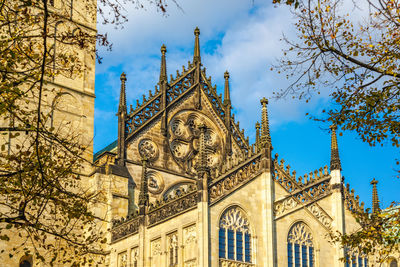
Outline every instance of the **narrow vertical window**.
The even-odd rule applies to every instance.
[[[313,267],[314,258],[314,254],[313,247],[309,247],[309,267]]]
[[[314,259],[313,240],[310,229],[302,222],[297,222],[299,223],[294,224],[290,230],[288,235],[287,246],[288,267],[294,267],[314,267]]]
[[[219,230],[219,258],[226,258],[226,252],[225,248],[226,244],[225,229],[221,228]]]
[[[228,259],[230,259],[234,260],[234,232],[235,231],[231,230],[226,231],[228,232]]]
[[[246,233],[245,236],[245,261],[247,262],[251,262],[251,241],[250,234]]]
[[[301,246],[302,252],[302,265],[303,267],[307,267],[308,258],[307,255],[307,247],[304,245]]]
[[[236,260],[239,261],[243,261],[243,234],[239,231],[237,231],[236,234]]]
[[[362,257],[358,257],[358,267],[362,267],[363,265]]]
[[[295,249],[295,267],[300,267],[300,248],[299,244],[296,244],[294,245]]]
[[[288,267],[293,267],[293,260],[292,249],[292,245],[289,241],[287,248],[288,260]]]
[[[354,255],[352,258],[352,267],[357,267],[356,264],[357,266],[356,258]]]

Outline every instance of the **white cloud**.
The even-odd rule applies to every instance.
[[[160,52],[160,47],[164,42],[167,46],[167,63],[168,73],[175,75],[176,69],[181,70],[181,65],[186,65],[188,60],[192,59],[194,37],[193,30],[198,25],[201,31],[202,60],[207,72],[217,84],[220,92],[223,91],[223,73],[228,69],[231,74],[231,95],[235,113],[241,122],[241,126],[248,130],[253,130],[255,121],[260,118],[260,108],[259,99],[265,96],[271,98],[272,92],[288,86],[284,76],[270,71],[271,65],[276,63],[276,59],[280,57],[284,43],[280,41],[283,32],[293,36],[289,27],[293,22],[289,10],[285,7],[274,8],[271,3],[263,1],[255,1],[253,6],[252,1],[245,0],[237,1],[226,0],[216,1],[211,0],[201,1],[189,0],[181,3],[183,12],[171,3],[168,16],[164,17],[152,7],[145,10],[129,9],[129,20],[124,29],[110,32],[110,37],[114,44],[114,51],[110,53],[103,52],[105,62],[97,68],[97,74],[110,76],[106,86],[113,89],[112,96],[117,102],[119,91],[119,73],[113,73],[113,67],[122,65],[122,69],[127,72],[128,77],[127,92],[128,103],[136,105],[133,99],[142,99],[141,94],[147,94],[149,89],[153,90],[159,76]],[[290,100],[284,101],[270,101],[270,117],[272,130],[289,121],[303,121],[306,110],[316,105]],[[100,90],[103,85],[96,85],[96,90]],[[314,98],[315,104],[319,100]]]

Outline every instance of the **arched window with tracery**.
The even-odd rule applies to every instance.
[[[314,251],[313,238],[310,230],[308,226],[302,222],[298,222],[293,225],[290,230],[288,235],[287,242],[288,263],[288,267],[314,267],[314,257],[315,259]]]
[[[238,207],[234,206],[225,211],[222,216],[219,223],[219,255],[220,261],[224,261],[224,259],[228,261],[232,261],[252,263],[252,258],[251,235],[249,222],[244,212]]]

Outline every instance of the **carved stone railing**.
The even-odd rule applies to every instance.
[[[209,193],[210,201],[214,202],[218,200],[227,194],[251,180],[260,174],[262,170],[261,153],[259,153],[246,161],[230,171],[227,172],[220,177],[214,180],[209,186]]]
[[[278,154],[276,154],[274,160],[274,168],[275,180],[286,189],[287,192],[291,193],[297,190],[301,190],[306,187],[307,187],[311,184],[315,184],[322,180],[326,179],[330,177],[328,171],[327,166],[314,171],[309,174],[305,174],[302,178],[302,176],[296,178],[296,171],[290,171],[290,165],[285,166],[285,162],[283,158],[278,162]]]
[[[206,75],[203,69],[202,74],[202,76],[200,82],[203,88],[205,93],[212,104],[216,112],[223,121],[225,121],[225,109],[223,105],[222,96],[217,94],[216,87],[211,85],[211,78],[206,79]]]
[[[251,267],[256,265],[251,263],[245,262],[236,261],[225,259],[219,259],[219,266],[222,267]]]
[[[311,185],[301,190],[296,191],[291,194],[285,198],[277,201],[274,204],[274,214],[278,217],[291,211],[299,207],[307,205],[310,203],[330,194],[330,188],[329,177],[324,180],[317,183]]]
[[[131,218],[121,223],[114,224],[111,230],[111,242],[114,242],[119,240],[129,235],[130,235],[138,233],[140,223],[139,219],[141,219],[137,216],[132,218]]]
[[[132,107],[127,117],[126,122],[128,134],[132,133],[150,119],[160,112],[162,108],[161,104],[162,98],[162,93],[160,89],[156,86],[154,94],[150,91],[147,100],[145,95],[143,95],[143,101],[141,105],[137,99],[137,105],[134,111]],[[175,80],[171,77],[170,85],[167,90],[167,105],[172,102],[178,97],[188,90],[193,84],[193,76],[194,68],[187,70],[183,66],[183,72],[181,75],[177,70],[177,77]],[[188,68],[192,67],[189,62]]]
[[[236,142],[242,150],[246,151],[249,149],[249,145],[248,136],[246,139],[244,135],[244,129],[240,130],[239,122],[237,123],[234,122],[234,115],[232,115],[232,122],[231,126],[232,132],[232,136]]]
[[[223,104],[222,96],[217,94],[216,87],[212,87],[211,78],[206,78],[205,69],[202,72],[202,76],[200,81],[205,93],[212,105],[215,111],[221,119],[223,121],[225,121],[225,108]],[[246,138],[244,134],[244,130],[240,130],[239,123],[234,124],[234,115],[232,115],[232,120],[231,126],[232,136],[240,148],[245,151],[248,151],[249,147],[249,142]]]
[[[161,100],[162,96],[160,91],[157,95],[153,96],[153,98],[146,102],[142,104],[142,106],[138,108],[134,111],[132,113],[128,114],[126,122],[128,130],[128,133],[131,133],[141,126],[159,112],[160,112],[161,108]]]
[[[364,202],[359,203],[359,196],[354,194],[354,189],[351,189],[350,191],[350,186],[351,185],[347,184],[343,191],[344,196],[345,200],[346,208],[347,206],[348,210],[354,213],[365,212],[364,207]]]
[[[194,77],[193,72],[194,72],[194,68],[184,73],[183,72],[181,76],[178,72],[178,76],[175,81],[171,83],[167,91],[167,98],[168,104],[172,102],[181,95],[185,92],[193,85],[194,81]],[[184,68],[184,72],[186,71]]]
[[[157,207],[153,207],[149,208],[148,217],[148,225],[151,226],[163,221],[169,218],[177,215],[187,211],[194,207],[196,207],[197,203],[197,191],[193,191],[166,202]]]

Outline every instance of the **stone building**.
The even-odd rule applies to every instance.
[[[363,204],[349,187],[343,184],[335,126],[331,128],[331,155],[330,168],[326,166],[299,177],[285,161],[272,154],[273,142],[270,136],[268,116],[268,99],[261,99],[261,123],[256,124],[256,141],[251,145],[231,111],[229,73],[225,72],[224,97],[218,95],[201,62],[199,32],[196,27],[193,60],[174,77],[167,79],[166,46],[161,46],[161,63],[159,81],[155,89],[138,101],[135,109],[128,109],[125,88],[127,78],[125,74],[121,74],[121,88],[118,112],[118,140],[94,155],[98,167],[93,174],[93,182],[108,192],[107,216],[110,221],[109,252],[106,265],[118,267],[129,266],[241,266],[373,266],[373,259],[360,254],[345,251],[338,245],[329,242],[329,233],[348,233],[356,230],[358,225],[352,213],[363,208]],[[374,209],[379,208],[376,187],[374,183]],[[346,264],[338,260],[346,255],[350,262]],[[397,266],[397,260],[393,258],[392,266]]]
[[[256,141],[252,145],[232,113],[228,72],[224,73],[225,85],[223,98],[218,94],[201,62],[199,32],[196,28],[193,60],[175,77],[167,78],[166,48],[162,45],[160,76],[156,89],[137,103],[136,109],[128,108],[125,91],[126,75],[121,74],[121,91],[118,109],[118,140],[94,155],[95,169],[83,168],[82,175],[92,188],[107,193],[107,203],[99,203],[94,209],[99,216],[104,217],[110,222],[103,225],[109,241],[105,248],[107,252],[105,266],[117,267],[168,266],[309,266],[372,266],[374,259],[348,251],[349,265],[338,260],[346,254],[342,248],[329,242],[328,234],[336,232],[347,233],[356,230],[358,226],[352,213],[364,207],[352,190],[343,184],[336,133],[332,127],[331,159],[330,168],[324,167],[299,177],[285,161],[272,154],[273,144],[269,131],[267,98],[261,100],[261,124],[256,123]],[[95,56],[91,51],[77,51],[84,65],[84,71],[80,77],[65,77],[57,76],[47,81],[48,86],[55,89],[58,95],[49,97],[48,107],[55,98],[59,104],[52,117],[54,123],[69,122],[83,135],[82,143],[90,143],[93,137]],[[50,30],[59,32],[76,23],[89,32],[96,32],[96,17],[85,15],[86,10],[79,1],[51,0],[50,12],[61,14],[60,19]],[[18,255],[11,259],[4,252],[0,257],[0,266],[32,266],[36,264],[31,255]],[[391,257],[386,266],[396,267],[399,258]],[[1,249],[11,250],[14,244],[1,241]],[[0,141],[11,145],[9,136],[2,135]],[[374,208],[379,209],[378,200],[375,192]],[[53,43],[54,49],[63,49],[61,44]],[[92,147],[88,145],[88,159],[92,154]]]
[[[64,130],[59,134],[67,134],[79,136],[81,144],[86,147],[84,157],[91,161],[93,154],[94,104],[95,56],[95,38],[92,43],[87,43],[81,49],[77,48],[71,53],[67,49],[71,47],[61,41],[63,34],[74,32],[79,35],[79,31],[91,35],[96,35],[96,1],[49,0],[47,5],[48,13],[48,36],[55,36],[48,41],[48,53],[52,55],[51,64],[46,65],[46,69],[51,67],[53,72],[62,65],[65,58],[71,54],[78,58],[82,66],[80,74],[68,75],[58,75],[50,77],[45,77],[45,84],[41,101],[42,114],[49,114],[52,109],[51,118],[44,122],[47,126]],[[26,237],[25,232],[12,229],[6,233],[13,238],[9,241],[0,240],[0,266],[10,267],[19,266],[37,266],[39,260],[35,260],[35,255],[25,255],[24,247],[30,247],[30,243],[25,241]],[[0,127],[3,128],[0,133],[0,146],[6,145],[6,149],[0,152],[10,154],[19,147],[24,147],[24,142],[27,138],[25,134],[21,134],[20,138],[12,137],[13,131],[4,131],[4,127],[20,126],[14,120],[0,116]],[[22,2],[17,0],[2,2],[2,5],[30,5],[34,7],[41,4],[41,0],[33,4],[26,1]],[[80,173],[83,181],[89,180],[89,176],[92,172],[91,164],[81,167]],[[3,218],[12,213],[4,203],[8,204],[2,194],[0,208]],[[29,106],[25,107],[29,112],[30,108],[35,109],[38,99],[36,95],[30,99]],[[36,14],[42,14],[40,9],[31,8],[32,16]],[[1,233],[6,232],[3,221]],[[15,254],[12,258],[8,255],[12,250]],[[38,26],[43,21],[39,19]],[[1,37],[3,42],[7,38]],[[4,33],[4,24],[1,31]],[[3,8],[2,15],[6,12]],[[62,52],[64,57],[59,56]],[[17,253],[13,250],[17,248]],[[63,74],[68,73],[66,70]]]

